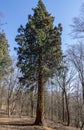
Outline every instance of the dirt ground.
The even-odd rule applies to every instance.
[[[72,127],[63,126],[63,125],[59,123],[55,123],[50,121],[45,122],[47,123],[47,126],[41,127],[43,126],[36,126],[31,124],[35,121],[33,120],[35,119],[26,117],[19,118],[15,117],[9,118],[5,117],[7,118],[0,118],[0,130],[79,130],[79,129]],[[84,130],[84,128],[82,129],[83,130]]]

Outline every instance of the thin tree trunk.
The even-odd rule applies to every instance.
[[[83,105],[84,103],[84,82],[82,82],[82,89],[83,101]]]
[[[8,117],[10,116],[10,88],[9,86],[8,92],[7,105]]]
[[[53,106],[54,108],[54,104],[53,101],[54,103],[53,98],[53,91],[51,89],[51,120],[53,121],[54,110]]]
[[[65,98],[66,104],[67,116],[67,126],[69,126],[70,122],[70,117],[69,112],[68,101],[67,96],[65,91]]]
[[[64,89],[62,92],[62,120],[64,123]]]
[[[9,97],[8,96],[7,103],[8,109],[7,107],[8,113],[8,118],[10,115],[9,104],[10,104],[9,101]]]
[[[34,103],[33,98],[34,94],[32,89],[31,91],[31,117],[33,117],[34,113]]]

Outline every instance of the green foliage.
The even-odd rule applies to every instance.
[[[6,37],[4,33],[0,33],[0,79],[6,74],[9,72],[9,68],[8,68],[11,62],[10,55],[9,57],[9,52],[8,47],[9,49],[8,40],[7,42]]]
[[[37,81],[38,79],[38,73],[39,69],[41,69],[43,74],[44,80],[45,81],[50,77],[52,76],[55,71],[55,69],[58,65],[59,67],[60,60],[62,59],[61,42],[61,36],[62,28],[60,23],[58,26],[59,27],[54,27],[53,21],[54,23],[54,17],[50,16],[52,15],[48,13],[45,6],[41,0],[39,0],[38,4],[36,8],[33,8],[34,13],[33,16],[29,15],[28,17],[28,21],[25,27],[22,26],[22,24],[18,30],[18,34],[15,39],[18,45],[18,48],[15,48],[17,52],[18,56],[18,61],[17,65],[20,69],[20,72],[21,70],[23,76],[22,79],[25,79],[25,83],[27,81]]]

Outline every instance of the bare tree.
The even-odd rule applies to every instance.
[[[82,87],[82,91],[83,103],[84,105],[84,44],[82,42],[78,42],[80,43],[70,46],[70,47],[68,51],[68,53],[69,59],[74,66],[78,74]]]
[[[84,39],[84,2],[81,7],[81,11],[79,16],[78,17],[74,17],[73,20],[73,24],[71,25],[72,29],[71,34],[73,38],[78,39]]]
[[[69,108],[69,97],[68,96],[71,90],[72,85],[71,85],[74,79],[74,71],[69,68],[71,67],[67,64],[70,64],[66,62],[68,62],[66,57],[63,62],[61,64],[61,69],[58,71],[57,69],[56,74],[56,78],[55,79],[61,89],[61,95],[62,99],[61,97],[62,103],[62,120],[63,122],[67,121],[67,125],[71,124],[70,123],[70,119]]]

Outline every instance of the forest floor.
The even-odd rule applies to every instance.
[[[74,127],[68,127],[63,125],[59,123],[55,123],[50,121],[47,121],[47,126],[36,126],[31,124],[35,121],[34,120],[33,118],[24,117],[20,118],[13,117],[9,118],[5,117],[4,118],[0,118],[0,130],[81,130]],[[84,130],[84,128],[82,129],[83,130]]]

